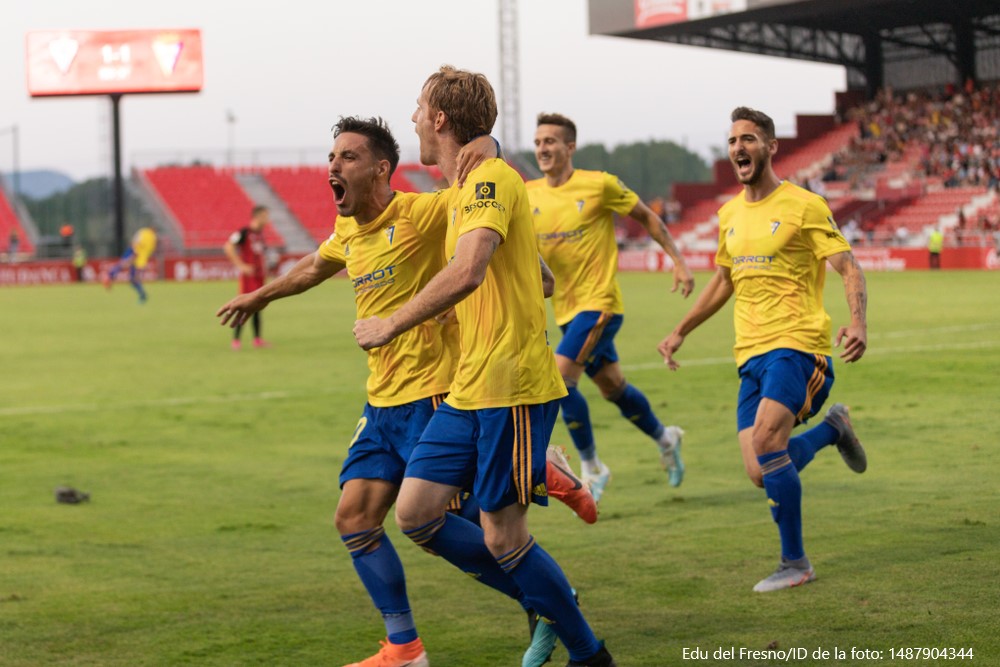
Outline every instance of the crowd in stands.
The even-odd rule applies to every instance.
[[[905,155],[915,155],[918,176],[938,178],[946,187],[983,186],[993,189],[1000,188],[1000,84],[974,86],[970,80],[962,90],[949,87],[937,93],[913,91],[898,95],[888,88],[881,90],[874,100],[845,112],[846,119],[857,123],[860,135],[849,150],[835,157],[823,180],[847,180],[856,183],[875,166],[902,160]]]

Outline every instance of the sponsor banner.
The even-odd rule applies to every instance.
[[[203,69],[201,33],[197,29],[91,31],[81,30],[33,31],[26,35],[28,93],[32,96],[89,95],[94,94],[192,92],[201,90],[203,83]]]
[[[236,280],[239,272],[225,256],[174,257],[154,258],[142,272],[143,281],[168,280],[178,282]],[[0,264],[0,286],[25,285],[65,284],[76,282],[76,271],[68,259]],[[887,271],[920,270],[929,268],[929,253],[924,249],[885,248],[854,248],[854,254],[865,271]],[[946,248],[941,253],[941,265],[943,269],[977,269],[1000,270],[1000,255],[995,247],[974,247]],[[661,250],[625,250],[619,252],[619,271],[670,272],[674,266],[671,259]],[[84,282],[97,282],[117,261],[113,259],[89,260],[83,271]],[[693,271],[709,271],[715,268],[713,252],[684,253],[685,260]],[[274,268],[274,275],[282,275],[292,268],[304,255],[282,255]],[[129,271],[124,270],[117,276],[117,282],[128,283]]]

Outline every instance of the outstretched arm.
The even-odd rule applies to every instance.
[[[839,328],[834,345],[838,348],[844,340],[844,348],[840,358],[849,363],[859,360],[864,354],[867,348],[867,321],[866,317],[867,303],[866,278],[852,251],[845,251],[827,258],[835,270],[841,275],[845,289],[845,294],[850,313],[850,325]]]
[[[293,268],[284,275],[251,293],[240,295],[227,303],[217,311],[216,316],[221,318],[220,325],[241,326],[250,316],[266,307],[271,301],[304,292],[331,277],[344,268],[344,264],[327,260],[314,251],[300,260]]]
[[[692,274],[663,221],[646,205],[640,200],[629,213],[629,216],[642,224],[650,235],[664,250],[673,261],[674,281],[672,291],[677,291],[679,286],[682,294],[686,299],[694,290],[694,279]]]
[[[679,350],[686,336],[698,326],[717,312],[729,299],[732,295],[734,290],[729,269],[720,265],[717,270],[690,310],[670,334],[659,344],[658,349],[670,369],[675,371],[681,365],[673,359],[673,354]]]
[[[385,319],[376,316],[355,322],[354,334],[359,345],[366,350],[382,346],[390,342],[397,336],[422,322],[451,308],[475,290],[484,281],[489,262],[501,241],[501,237],[496,231],[486,228],[477,228],[459,236],[453,260],[430,280],[424,288],[411,300]]]

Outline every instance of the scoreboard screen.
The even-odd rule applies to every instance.
[[[28,93],[33,97],[127,93],[195,92],[201,90],[203,83],[203,56],[200,30],[192,29],[165,29],[157,30],[82,31],[77,30],[31,31],[26,36]]]

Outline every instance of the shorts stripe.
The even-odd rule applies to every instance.
[[[574,361],[578,364],[584,365],[603,335],[603,331],[613,316],[613,313],[606,312],[602,312],[597,321],[589,333],[579,353]]]
[[[532,483],[532,468],[531,427],[529,407],[523,405],[511,407],[514,427],[513,460],[513,476],[519,505],[530,505]]]
[[[802,422],[811,412],[813,399],[825,384],[827,365],[826,357],[818,354],[814,354],[815,364],[815,368],[807,386],[805,400],[802,408],[796,416],[797,422]]]
[[[430,397],[433,410],[437,410],[444,401],[448,394],[438,394]]]
[[[446,507],[446,511],[450,511],[457,512],[461,510],[463,506],[463,499],[468,497],[470,495],[460,490],[449,502]]]

